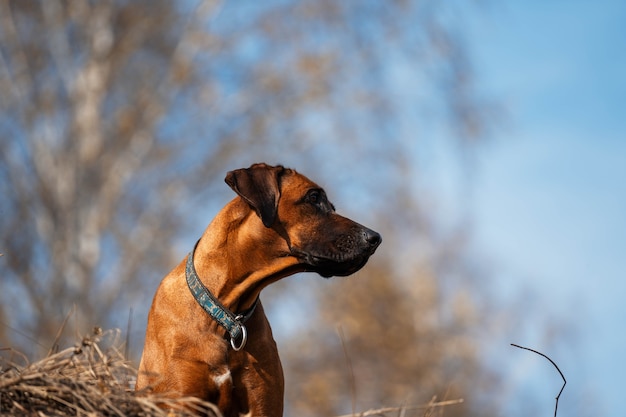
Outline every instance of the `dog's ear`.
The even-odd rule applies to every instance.
[[[227,173],[225,182],[254,209],[266,227],[271,227],[276,218],[280,193],[279,176],[284,171],[284,167],[280,166],[275,167],[264,164],[254,164],[250,168],[238,169]]]

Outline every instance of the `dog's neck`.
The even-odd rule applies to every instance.
[[[287,243],[274,229],[265,227],[254,211],[240,198],[236,198],[218,214],[206,230],[198,243],[195,254],[194,262],[199,278],[209,291],[226,307],[234,312],[246,310],[254,304],[263,288],[280,279],[298,272],[304,271],[304,267],[295,257],[291,256]],[[245,223],[249,223],[247,227],[238,227]],[[268,247],[275,248],[271,254]]]

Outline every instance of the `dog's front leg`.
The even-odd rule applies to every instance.
[[[248,417],[282,417],[283,413],[284,389],[284,380],[283,371],[276,344],[269,324],[263,310],[261,303],[258,304],[257,310],[249,322],[248,331],[256,337],[249,339],[244,350],[230,353],[230,360],[233,383],[235,388],[233,401],[237,404],[240,415]]]

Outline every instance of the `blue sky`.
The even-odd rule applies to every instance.
[[[531,288],[533,317],[547,317],[522,335],[524,340],[510,341],[543,350],[559,364],[569,382],[559,403],[560,415],[576,410],[582,415],[623,416],[622,389],[626,365],[623,355],[626,350],[626,302],[626,82],[626,1],[573,1],[526,2],[518,1],[493,2],[467,20],[470,30],[469,42],[481,89],[499,99],[507,116],[493,139],[479,154],[470,208],[476,250],[496,264],[496,286],[504,296]],[[512,366],[506,382],[513,392],[516,387],[543,387],[547,373],[555,373],[554,388],[546,396],[545,406],[552,407],[560,385],[558,375],[544,359],[516,352],[512,357],[524,361]],[[552,348],[540,330],[551,317],[574,329],[573,338]],[[552,416],[553,410],[547,409],[541,415]]]

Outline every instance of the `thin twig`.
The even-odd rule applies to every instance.
[[[350,380],[352,407],[352,413],[354,414],[356,411],[356,382],[352,364],[350,356],[348,353],[343,330],[341,324],[337,324],[337,329],[342,345],[343,351],[345,356],[346,362],[350,376]]]
[[[76,305],[74,304],[64,319],[60,327],[57,332],[54,340],[46,356],[49,356],[58,351],[59,347],[59,342],[63,332],[69,320],[74,314],[76,310]]]
[[[371,409],[363,412],[344,415],[337,417],[367,417],[386,414],[386,413],[403,411],[403,410],[426,409],[441,407],[460,404],[464,402],[464,399],[457,399],[453,400],[449,400],[436,402],[431,401],[427,404],[419,405],[413,405],[398,407],[388,407],[377,409]]]
[[[511,343],[511,345],[518,348],[527,350],[535,353],[549,360],[552,365],[556,368],[564,382],[558,394],[555,399],[556,400],[554,416],[557,416],[558,405],[559,399],[566,385],[566,380],[563,374],[555,362],[550,358],[546,355],[536,350]]]
[[[132,319],[133,311],[132,306],[129,310],[129,314],[128,318],[126,334],[126,340],[124,353],[124,357],[128,360],[130,357],[130,338]]]

